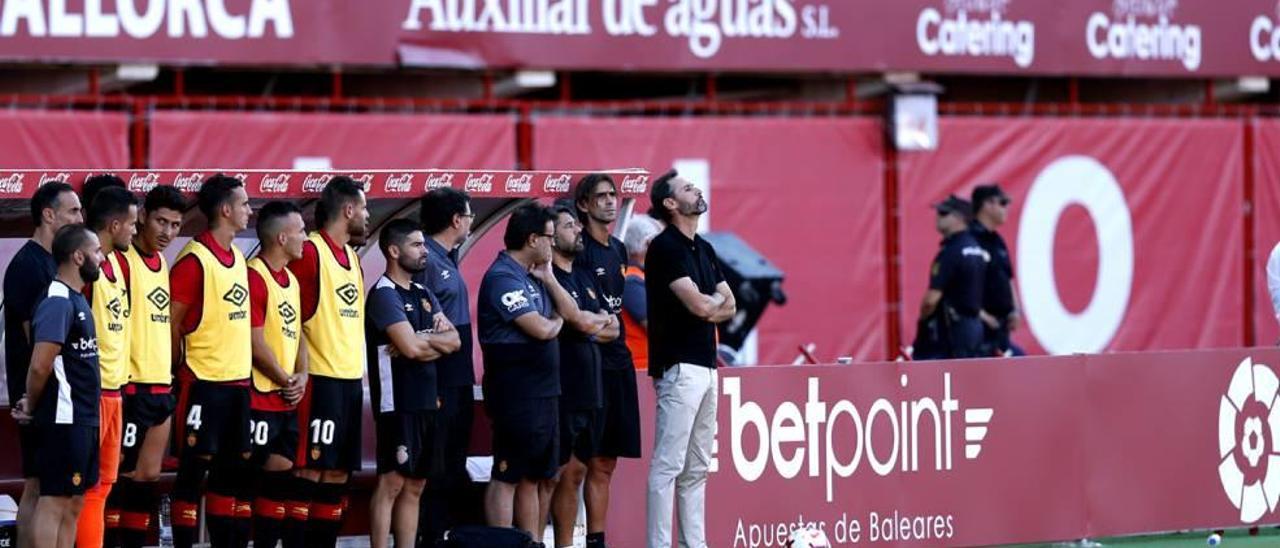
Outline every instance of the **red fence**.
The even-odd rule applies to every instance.
[[[785,270],[790,303],[767,312],[760,326],[759,359],[763,364],[791,362],[797,345],[814,341],[823,360],[846,355],[862,360],[883,359],[913,335],[915,310],[937,242],[927,205],[951,191],[965,195],[975,183],[999,180],[1015,198],[1009,222],[1002,230],[1010,244],[1028,324],[1016,337],[1031,350],[1057,352],[1206,348],[1275,341],[1280,332],[1266,297],[1263,264],[1273,244],[1280,239],[1280,123],[1269,119],[988,117],[942,117],[939,151],[890,155],[884,150],[879,121],[868,117],[604,117],[486,115],[197,112],[151,111],[144,117],[108,112],[10,110],[0,115],[9,142],[0,159],[6,166],[124,167],[129,156],[146,158],[153,167],[259,167],[418,168],[434,166],[469,168],[636,166],[658,173],[673,165],[710,186],[709,228],[735,231]],[[476,278],[488,261],[493,242],[480,242],[467,273]],[[1,196],[12,181],[0,181]],[[1039,214],[1022,215],[1032,205]]]

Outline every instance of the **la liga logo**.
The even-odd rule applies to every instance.
[[[1280,453],[1275,444],[1280,435],[1280,406],[1276,400],[1280,387],[1280,379],[1268,365],[1252,363],[1252,358],[1245,358],[1234,371],[1226,393],[1221,397],[1219,419],[1219,474],[1225,493],[1234,506],[1239,510],[1242,523],[1254,523],[1269,512],[1273,512],[1280,501]]]

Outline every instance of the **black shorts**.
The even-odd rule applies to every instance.
[[[99,477],[99,428],[73,425],[39,425],[41,442],[35,453],[42,496],[66,497],[83,495],[86,490],[97,484]]]
[[[598,456],[607,457],[641,458],[641,436],[635,369],[603,369],[602,374],[602,382],[604,401],[601,435]]]
[[[253,448],[252,462],[256,465],[263,465],[271,455],[280,455],[292,461],[296,456],[299,437],[297,413],[295,410],[279,411],[250,409],[250,437]]]
[[[40,433],[38,428],[30,424],[19,424],[18,428],[20,451],[22,461],[21,465],[23,478],[38,478],[40,474],[39,462],[37,452],[39,447]]]
[[[561,409],[559,426],[560,432],[560,447],[559,464],[563,465],[569,462],[571,456],[576,458],[583,463],[587,463],[592,458],[598,455],[599,445],[602,432],[602,410],[598,409],[582,410],[573,410]]]
[[[439,478],[443,469],[443,445],[440,438],[439,416],[437,411],[379,413],[375,418],[376,430],[377,474],[396,472],[405,477],[415,479]]]
[[[150,428],[161,425],[173,415],[176,407],[176,398],[168,391],[168,387],[153,385],[138,385],[127,388],[123,397],[123,417],[120,472],[131,472],[136,469],[138,457],[147,432]]]
[[[177,413],[177,438],[174,444],[180,447],[179,456],[223,455],[228,456],[239,454],[247,457],[251,450],[249,430],[250,393],[246,383],[221,383],[196,380],[184,382],[180,392]]]
[[[362,431],[363,387],[360,379],[337,379],[312,375],[310,379],[306,395],[298,410],[299,430],[306,437],[299,445],[295,465],[305,469],[339,471],[359,471],[362,464]]]
[[[518,400],[509,400],[488,407],[492,418],[494,462],[491,474],[493,479],[512,484],[525,480],[542,480],[554,477],[559,467],[558,397]]]
[[[432,486],[441,486],[442,482],[450,486],[465,485],[470,479],[466,467],[467,456],[469,452],[475,411],[474,390],[471,385],[457,387],[439,387],[439,391],[441,402],[437,434],[437,439],[442,441],[442,477],[437,481],[433,478]]]

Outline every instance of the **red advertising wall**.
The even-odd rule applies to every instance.
[[[515,163],[515,127],[511,117],[477,115],[319,114],[213,112],[158,111],[151,114],[150,166],[154,168],[296,168],[301,161],[312,167],[325,162],[336,168],[398,169],[427,168],[477,168],[511,169]]]
[[[1012,254],[1027,327],[1017,332],[1014,339],[1032,353],[1056,353],[1222,347],[1243,343],[1243,222],[1243,126],[1238,122],[1223,120],[996,118],[946,117],[941,120],[938,151],[900,154],[900,169],[903,329],[904,340],[911,341],[931,262],[940,242],[931,205],[953,192],[966,198],[975,184],[998,181],[1013,198],[1007,223],[1001,230]]]
[[[1276,455],[1276,369],[1280,356],[1276,349],[1234,349],[949,362],[881,363],[851,366],[737,368],[720,370],[717,442],[707,489],[708,546],[780,546],[778,539],[802,522],[822,528],[834,545],[966,546],[1090,538],[1145,532],[1228,527],[1277,522],[1275,481],[1280,481],[1280,455]],[[615,477],[608,536],[629,545],[644,538],[645,489],[650,443],[644,459],[621,461]],[[646,441],[652,439],[653,385],[640,379]]]
[[[1280,341],[1280,325],[1267,288],[1266,265],[1271,252],[1280,242],[1280,122],[1270,119],[1255,119],[1250,121],[1253,127],[1254,195],[1253,205],[1254,237],[1254,319],[1256,342],[1260,345],[1272,345]]]
[[[0,59],[22,62],[149,62],[167,64],[287,66],[427,66],[471,69],[525,67],[541,69],[778,72],[878,72],[899,70],[1024,75],[1140,75],[1196,78],[1244,74],[1276,75],[1280,44],[1276,39],[1279,17],[1271,0],[1209,0],[1037,2],[1033,0],[781,0],[766,2],[711,2],[636,0],[537,2],[478,2],[322,0],[225,0],[218,2],[152,2],[143,6],[119,2],[4,2],[0,8]]]
[[[710,230],[735,232],[787,274],[783,286],[790,299],[785,306],[770,306],[759,325],[759,363],[790,363],[797,355],[797,345],[813,342],[823,360],[850,355],[862,360],[882,357],[884,345],[884,267],[881,139],[879,122],[871,119],[807,118],[623,119],[543,116],[534,120],[534,166],[541,169],[599,166],[647,168],[656,176],[676,165],[684,167],[695,181],[704,176],[709,180]],[[648,199],[643,199],[636,211],[648,211]]]
[[[0,167],[33,169],[124,168],[129,166],[128,116],[122,113],[104,112],[6,110],[0,114]]]

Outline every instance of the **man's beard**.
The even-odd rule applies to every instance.
[[[98,280],[101,272],[100,267],[96,264],[87,261],[79,267],[79,273],[82,280],[87,283],[92,283]]]
[[[427,265],[427,261],[421,261],[421,265],[416,262],[412,263],[409,262],[407,257],[401,256],[396,260],[399,266],[406,271],[412,274],[416,274],[425,270]]]
[[[680,204],[680,213],[686,215],[693,215],[705,213],[709,208],[705,199],[700,198],[698,201],[692,204]]]

